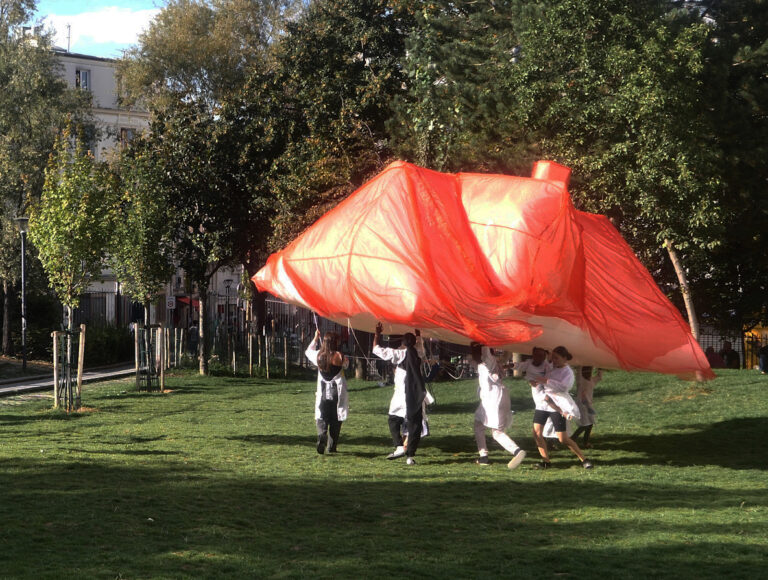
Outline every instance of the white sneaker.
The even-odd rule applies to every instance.
[[[408,465],[415,465],[415,459],[412,457],[408,457],[406,463]]]
[[[508,469],[513,469],[517,468],[526,457],[526,452],[519,448],[517,452],[512,459],[508,464]]]
[[[390,453],[387,457],[388,460],[392,460],[401,457],[405,455],[405,451],[404,447],[400,446],[396,448],[394,452]]]

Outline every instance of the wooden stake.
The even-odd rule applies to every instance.
[[[86,331],[86,324],[80,324],[80,334],[78,358],[77,385],[76,408],[79,408],[81,401],[82,381],[84,362],[85,343]]]

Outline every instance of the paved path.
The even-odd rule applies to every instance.
[[[0,384],[0,397],[11,395],[17,395],[39,391],[50,390],[52,398],[53,384],[53,374],[46,376],[29,377]],[[129,366],[124,366],[83,372],[83,383],[97,382],[132,376],[135,372],[134,366]]]

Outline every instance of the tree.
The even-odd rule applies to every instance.
[[[105,167],[95,161],[91,153],[85,149],[82,139],[71,136],[71,131],[65,131],[57,139],[54,152],[46,170],[43,192],[40,201],[32,206],[29,225],[29,238],[39,251],[39,258],[53,288],[67,311],[68,329],[72,328],[72,309],[79,304],[80,297],[95,276],[100,274],[112,224],[110,222],[110,192],[109,177],[105,175]]]
[[[171,106],[179,99],[191,99],[210,108],[217,106],[225,96],[242,85],[250,71],[264,62],[270,46],[280,34],[284,20],[293,16],[302,3],[294,0],[170,0],[140,37],[138,46],[131,48],[118,63],[118,73],[123,91],[123,103],[130,104],[140,101],[151,104],[156,110]]]
[[[510,68],[509,90],[514,94],[514,105],[506,117],[513,132],[538,145],[539,153],[574,168],[575,178],[572,189],[576,201],[582,208],[610,215],[636,248],[664,245],[675,265],[694,334],[698,333],[696,314],[679,252],[691,248],[704,249],[718,244],[724,233],[721,175],[717,172],[719,151],[704,95],[705,50],[711,40],[711,27],[695,14],[670,10],[670,4],[662,0],[645,0],[629,3],[612,0],[557,0],[531,21],[521,39],[521,62]]]
[[[142,154],[152,158],[160,170],[161,180],[157,185],[166,203],[175,260],[198,286],[200,303],[200,374],[207,374],[208,367],[206,337],[207,333],[206,302],[211,277],[221,266],[232,262],[236,224],[241,216],[249,212],[250,198],[237,183],[238,173],[233,161],[238,151],[236,145],[228,141],[226,133],[220,133],[216,117],[202,104],[188,102],[175,105],[155,114],[146,138],[146,149]]]
[[[145,324],[149,325],[149,306],[152,300],[174,272],[173,257],[172,217],[168,214],[168,202],[165,191],[162,187],[162,168],[151,154],[145,140],[138,136],[120,153],[113,168],[117,187],[115,203],[111,206],[116,214],[111,218],[114,225],[109,242],[109,262],[122,286],[123,293],[144,304]]]
[[[1,0],[0,5],[0,211],[4,234],[0,238],[0,280],[4,289],[3,326],[3,352],[7,353],[9,349],[8,339],[11,321],[8,300],[19,279],[18,233],[14,236],[9,226],[14,218],[25,213],[29,204],[39,198],[43,185],[46,162],[52,150],[57,130],[61,129],[70,117],[85,123],[89,99],[87,92],[70,90],[59,72],[59,66],[52,48],[50,35],[38,25],[28,30],[23,27],[32,17],[35,7],[35,0]]]
[[[402,63],[405,74],[406,93],[398,97],[394,107],[394,115],[389,124],[395,149],[399,156],[437,170],[517,171],[521,160],[525,162],[524,143],[511,142],[498,127],[498,113],[504,110],[509,100],[506,94],[498,89],[507,73],[510,61],[517,61],[519,38],[524,21],[523,14],[535,10],[537,6],[510,0],[488,2],[443,0],[436,2],[407,2],[416,22],[407,37]]]

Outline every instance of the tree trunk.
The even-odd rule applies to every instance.
[[[145,300],[144,305],[144,324],[146,328],[149,328],[150,322],[150,302],[149,300]]]
[[[10,355],[10,314],[9,285],[7,280],[3,280],[3,320],[2,343],[2,351],[3,355],[8,356]]]
[[[665,246],[668,251],[671,260],[678,278],[686,309],[689,323],[693,337],[698,341],[699,337],[699,325],[694,306],[691,292],[681,260],[673,243],[670,239],[665,239]]]

